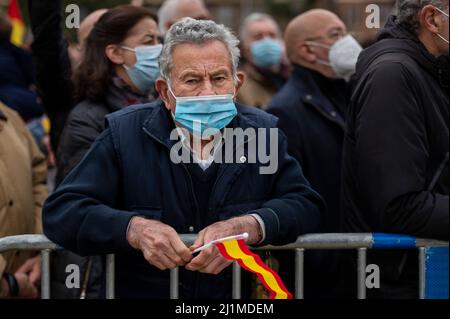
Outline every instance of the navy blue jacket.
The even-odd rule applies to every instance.
[[[300,164],[306,177],[311,184],[323,197],[327,205],[327,212],[322,221],[321,232],[339,232],[340,216],[340,194],[342,151],[345,124],[344,120],[349,96],[345,82],[341,80],[334,80],[328,79],[311,70],[296,66],[290,79],[280,92],[275,95],[268,106],[268,112],[279,118],[278,127],[286,134],[288,141],[288,151]]]
[[[31,54],[5,40],[0,40],[0,101],[7,105],[19,113],[22,118],[26,121],[42,116],[44,113],[43,107],[38,98],[37,94],[30,90],[31,85],[33,85],[35,81],[33,62]]]
[[[340,232],[340,195],[342,147],[344,135],[345,119],[345,112],[349,97],[346,81],[329,79],[314,71],[295,65],[292,76],[285,86],[274,97],[268,106],[268,112],[279,118],[278,127],[286,134],[288,142],[288,151],[300,164],[306,177],[314,189],[318,191],[325,201],[327,208],[323,215],[319,232],[326,233],[333,233]],[[321,299],[336,296],[339,258],[335,252],[309,251],[306,257],[305,270],[308,274],[305,283],[306,298],[316,298]],[[280,262],[280,275],[287,279],[289,288],[293,289],[295,271],[293,254],[274,253]]]
[[[311,189],[303,175],[298,162],[287,154],[286,137],[279,131],[278,150],[278,171],[272,175],[260,175],[261,163],[252,164],[248,163],[221,164],[210,200],[209,213],[205,221],[197,213],[191,179],[184,164],[174,164],[170,158],[170,150],[177,141],[170,141],[170,132],[174,123],[161,101],[148,105],[128,108],[109,116],[106,131],[99,137],[83,160],[70,174],[54,194],[49,197],[43,211],[44,232],[49,238],[60,245],[81,255],[116,254],[116,292],[118,298],[169,298],[169,271],[162,272],[147,263],[139,252],[131,248],[126,238],[127,228],[131,218],[138,215],[161,221],[171,226],[179,233],[189,233],[191,227],[196,234],[203,226],[244,214],[255,213],[261,216],[266,226],[266,238],[264,244],[280,245],[295,241],[299,235],[316,231],[319,224],[323,203],[319,195]],[[229,269],[218,276],[212,276],[189,272],[183,269],[180,274],[180,296],[199,298],[230,298],[231,284]],[[239,114],[228,127],[251,128],[274,128],[277,119],[258,110],[238,106]]]

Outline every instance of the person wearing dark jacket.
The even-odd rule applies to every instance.
[[[79,65],[82,54],[85,41],[97,20],[106,10],[98,10],[92,13],[81,22],[78,32],[78,46],[74,45],[70,45],[63,33],[61,26],[61,0],[28,0],[28,9],[30,17],[30,24],[34,39],[32,46],[33,59],[35,65],[37,86],[45,112],[51,123],[50,139],[52,148],[55,152],[58,148],[63,129],[70,112],[76,104],[74,97],[74,89],[72,81],[72,71]],[[69,54],[73,52],[78,54]]]
[[[61,137],[57,155],[58,159],[57,168],[56,184],[59,185],[71,170],[77,165],[87,152],[95,140],[104,129],[106,115],[127,106],[149,102],[156,98],[154,86],[154,81],[159,73],[157,62],[161,48],[159,41],[156,15],[144,8],[132,6],[122,6],[111,9],[100,18],[86,40],[85,48],[82,61],[75,74],[75,88],[78,99],[82,100],[70,113]],[[86,290],[69,289],[65,288],[65,267],[68,263],[81,265],[83,270],[82,275],[90,276],[86,298],[94,298],[103,294],[102,277],[102,264],[98,256],[94,258],[95,262],[90,262],[93,258],[85,260],[69,252],[56,253],[61,257],[53,258],[54,270],[56,274],[53,278],[55,296],[62,297],[72,296],[76,293],[78,297],[85,294]],[[91,268],[95,271],[87,271]]]
[[[88,37],[85,47],[84,57],[74,76],[75,82],[75,92],[77,99],[81,101],[71,112],[61,137],[61,144],[58,150],[58,165],[57,184],[61,183],[65,176],[77,165],[96,139],[104,129],[106,115],[117,111],[126,106],[150,102],[158,96],[153,85],[159,73],[157,61],[162,47],[159,43],[159,33],[156,27],[157,23],[157,16],[144,8],[132,6],[120,6],[110,10],[101,17]]]
[[[46,202],[43,215],[45,233],[51,240],[82,255],[116,253],[116,293],[118,298],[169,298],[169,270],[180,266],[180,295],[184,298],[231,298],[231,263],[222,257],[214,246],[193,257],[192,251],[215,239],[247,232],[249,245],[281,245],[295,241],[299,235],[315,231],[319,223],[323,204],[322,200],[305,179],[296,160],[288,155],[286,139],[276,128],[276,118],[253,108],[236,106],[234,98],[244,77],[236,71],[239,59],[238,41],[229,29],[212,21],[203,21],[186,18],[174,24],[168,32],[160,59],[161,78],[155,83],[162,100],[148,105],[130,107],[107,117],[108,125],[86,156],[52,196]],[[263,162],[254,155],[268,144],[275,163],[273,170],[265,171]],[[233,142],[235,133],[259,129],[262,135],[240,139],[231,149],[226,146],[230,135]],[[194,245],[188,248],[178,234],[199,233]],[[268,132],[275,132],[269,142]],[[189,156],[180,158],[186,149]],[[244,153],[235,160],[239,150]],[[225,154],[220,151],[225,144]],[[221,134],[226,127],[225,138]]]
[[[14,45],[10,41],[12,26],[8,18],[4,14],[0,12],[0,100],[18,113],[26,123],[43,115],[43,107],[37,94],[32,90],[35,83],[35,75],[33,69],[32,55],[25,50]]]
[[[344,145],[343,172],[343,195],[342,199],[343,225],[348,232],[376,232],[405,234],[423,238],[449,240],[449,108],[448,85],[449,58],[448,35],[448,1],[423,1],[419,7],[416,1],[403,0],[399,2],[398,17],[392,16],[380,34],[377,42],[362,53],[357,64],[356,83],[350,106]],[[417,284],[418,280],[417,255],[415,251],[405,252],[395,251],[391,252],[374,252],[369,255],[369,262],[379,265],[381,272],[381,289],[370,290],[369,296],[385,298],[418,298]]]
[[[342,146],[344,134],[346,111],[350,96],[350,91],[346,82],[331,66],[319,62],[329,61],[342,69],[342,63],[337,59],[340,48],[344,48],[342,41],[347,41],[345,24],[333,13],[325,10],[316,9],[304,13],[293,20],[286,29],[285,36],[288,56],[294,68],[291,79],[269,103],[268,112],[279,118],[278,126],[287,136],[289,153],[301,163],[305,176],[324,199],[327,205],[320,231],[324,233],[336,233],[340,231],[340,191]],[[306,265],[308,274],[305,285],[306,298],[315,298],[336,297],[337,271],[338,267],[335,252],[307,252]],[[353,57],[353,71],[356,66],[356,60],[361,48],[354,40],[344,54],[348,66]],[[287,261],[285,256],[279,256],[282,271],[287,270],[294,280],[293,253]],[[333,50],[334,55],[329,54]]]

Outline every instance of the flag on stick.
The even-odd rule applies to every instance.
[[[240,266],[245,269],[256,274],[266,288],[271,292],[270,299],[292,299],[292,295],[286,288],[279,276],[263,262],[259,256],[250,251],[245,241],[248,237],[248,233],[242,235],[216,240],[204,247],[208,248],[212,244],[216,246],[223,257],[231,261],[237,261]],[[203,246],[196,251],[200,251],[204,249]]]

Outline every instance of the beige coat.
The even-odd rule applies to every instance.
[[[254,106],[265,110],[268,104],[276,93],[277,91],[275,87],[270,83],[266,82],[263,75],[261,75],[250,63],[244,63],[240,69],[240,71],[244,73],[246,77],[243,85],[240,90],[238,94],[237,101],[242,104],[250,106]]]
[[[0,237],[24,234],[42,234],[41,212],[42,206],[48,194],[46,185],[47,169],[46,161],[25,125],[17,113],[0,103]],[[4,271],[13,273],[31,256],[31,252],[7,252],[0,255],[0,279]]]

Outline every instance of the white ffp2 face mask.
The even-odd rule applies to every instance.
[[[339,40],[330,48],[329,57],[331,66],[337,77],[349,81],[351,77],[356,71],[356,66],[358,58],[362,50],[362,48],[358,42],[351,35],[347,35]]]
[[[318,60],[318,63],[326,65],[331,67],[335,74],[336,78],[343,79],[349,81],[351,77],[355,72],[358,58],[362,50],[362,48],[358,42],[350,35],[346,35],[337,41],[331,46],[320,43],[312,42],[308,42],[309,45],[311,45],[329,49],[329,61]]]

